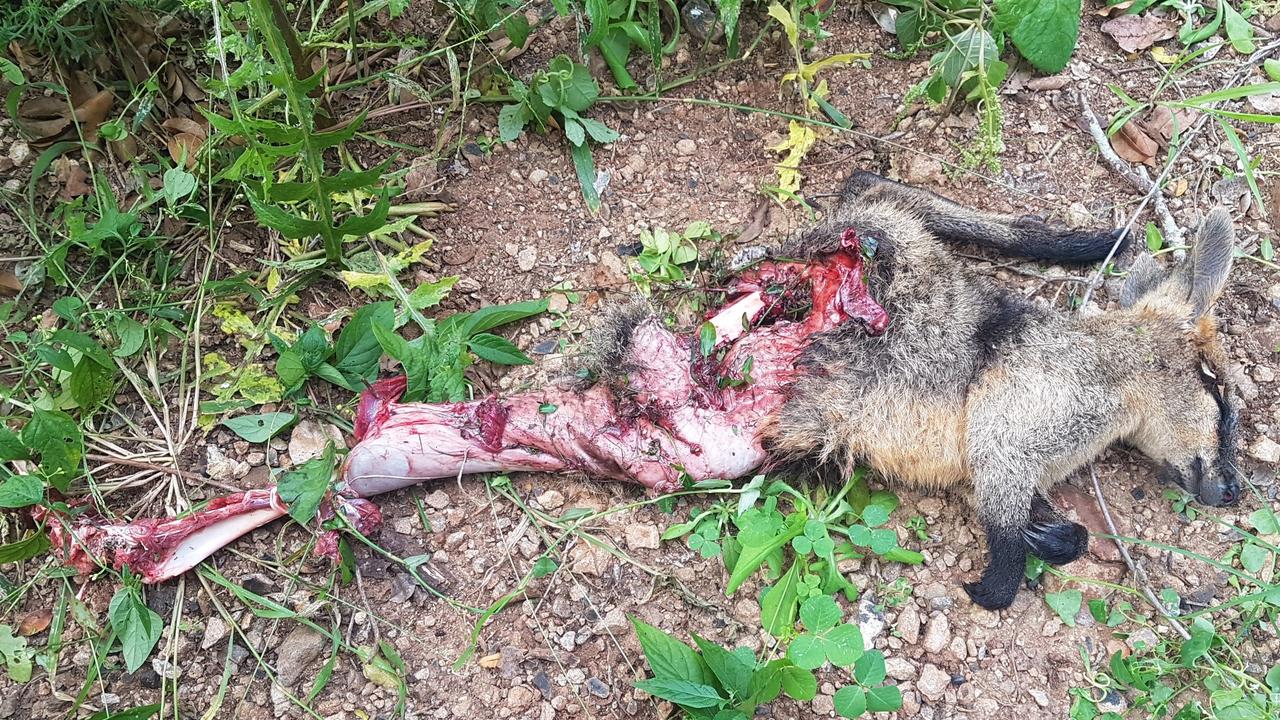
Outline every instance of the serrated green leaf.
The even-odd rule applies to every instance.
[[[696,684],[709,684],[714,682],[714,677],[702,659],[694,650],[666,632],[647,623],[632,615],[631,620],[645,656],[657,679],[678,680]]]
[[[655,678],[655,679],[636,681],[633,686],[656,697],[667,700],[686,708],[707,708],[719,706],[725,700],[714,687],[678,679],[666,678]]]
[[[0,507],[7,508],[22,508],[39,503],[44,498],[44,483],[37,477],[29,475],[12,475],[0,483]]]
[[[349,218],[336,228],[336,234],[343,237],[350,236],[363,236],[371,234],[384,227],[387,223],[387,219],[390,207],[389,200],[385,193],[380,196],[373,209],[363,216],[355,216]]]
[[[22,430],[20,436],[24,445],[40,458],[40,470],[47,481],[61,492],[66,492],[71,480],[78,475],[84,452],[83,437],[78,423],[61,411],[36,409],[31,419]]]
[[[414,309],[419,311],[433,307],[439,304],[447,295],[459,278],[455,276],[448,276],[434,282],[425,282],[418,285],[409,295],[409,303]]]
[[[499,139],[503,142],[512,142],[520,137],[529,118],[529,112],[525,105],[521,103],[506,105],[500,110],[498,119],[499,133]]]
[[[1081,7],[1081,0],[1000,0],[996,3],[997,23],[1005,31],[1024,58],[1039,70],[1048,73],[1057,73],[1065,67],[1075,49],[1078,37]],[[994,54],[989,59],[999,59]]]
[[[701,652],[703,660],[719,682],[720,686],[733,698],[743,699],[749,695],[753,669],[736,656],[723,648],[694,634],[693,638]]]
[[[250,190],[245,194],[256,217],[263,224],[277,231],[286,239],[301,239],[321,235],[324,225],[319,221],[300,217],[286,212],[274,205],[265,202],[258,197],[256,193]]]

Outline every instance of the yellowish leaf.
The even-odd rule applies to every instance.
[[[220,354],[216,352],[210,352],[203,357],[202,368],[202,376],[206,380],[230,373],[233,369],[229,362]]]
[[[222,321],[220,328],[225,334],[238,337],[244,339],[256,337],[258,333],[255,325],[246,315],[231,303],[217,303],[213,309],[213,315]]]
[[[1171,65],[1176,63],[1180,58],[1179,54],[1168,50],[1162,46],[1155,46],[1151,48],[1151,57],[1157,62],[1166,65]]]
[[[368,291],[377,290],[390,287],[387,277],[383,274],[358,272],[354,271],[340,271],[339,275],[344,284],[350,289],[360,289]]]
[[[799,192],[802,176],[798,167],[817,139],[817,135],[810,126],[793,120],[789,125],[789,133],[787,139],[768,149],[787,155],[775,166],[778,172],[778,185],[780,189],[792,193]]]
[[[394,690],[399,687],[399,679],[392,673],[381,667],[375,662],[370,662],[362,665],[362,671],[367,680],[385,689]]]
[[[773,2],[768,9],[768,14],[776,20],[783,26],[789,42],[792,48],[798,48],[799,44],[798,37],[798,29],[789,11],[777,2]]]
[[[281,277],[278,268],[272,267],[269,271],[266,280],[266,288],[269,293],[274,293],[281,281]]]
[[[802,76],[806,83],[812,83],[819,72],[834,66],[847,64],[857,61],[869,59],[870,55],[866,53],[844,53],[830,56],[814,62],[806,64],[797,71],[786,73],[782,79],[782,83],[795,82]]]

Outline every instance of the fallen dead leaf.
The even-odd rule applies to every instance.
[[[91,142],[96,140],[99,126],[106,120],[114,101],[114,95],[108,90],[102,90],[75,108],[74,118],[81,126],[81,132],[86,140]]]
[[[405,177],[405,196],[408,201],[415,202],[437,193],[440,189],[435,186],[439,178],[434,158],[422,156],[413,160],[409,171]]]
[[[1189,183],[1187,179],[1183,177],[1184,178],[1177,178],[1170,186],[1170,194],[1174,197],[1183,197],[1189,188]]]
[[[1270,184],[1270,201],[1268,205],[1270,217],[1270,223],[1274,231],[1280,230],[1280,179],[1273,178]]]
[[[1025,86],[1028,90],[1037,91],[1046,91],[1059,90],[1071,83],[1073,79],[1069,76],[1061,75],[1056,76],[1042,77],[1037,77],[1027,81]]]
[[[495,653],[481,658],[477,661],[479,666],[483,668],[490,669],[498,667],[501,661],[501,653]]]
[[[1065,483],[1054,487],[1052,497],[1067,512],[1075,515],[1079,522],[1085,526],[1093,535],[1110,533],[1096,500],[1087,490]],[[1122,558],[1114,541],[1107,539],[1097,538],[1090,542],[1089,552],[1102,562],[1121,562]]]
[[[99,127],[109,114],[114,98],[110,91],[103,90],[91,96],[72,110],[66,98],[55,96],[40,96],[20,104],[18,122],[35,146],[47,146],[70,131],[73,118],[80,126],[80,131],[86,141],[92,142],[96,140]]]
[[[769,199],[761,197],[757,200],[752,212],[750,221],[739,231],[735,239],[735,243],[742,244],[750,243],[759,237],[770,222],[770,214],[772,203]]]
[[[12,269],[0,269],[0,294],[15,295],[23,290],[23,284]]]
[[[176,163],[184,163],[188,170],[196,165],[196,156],[204,141],[201,137],[188,133],[179,133],[165,142],[171,158]]]
[[[1103,17],[1111,17],[1119,13],[1124,12],[1134,4],[1134,0],[1126,0],[1112,5],[1106,5],[1094,11],[1095,15]]]
[[[165,120],[162,124],[163,127],[172,131],[176,134],[186,133],[197,137],[202,140],[207,139],[207,131],[205,127],[198,122],[190,118],[180,117],[173,117]]]
[[[1175,132],[1181,137],[1185,135],[1195,117],[1194,111],[1187,109],[1172,110],[1164,106],[1155,106],[1147,116],[1142,125],[1143,129],[1148,136],[1158,142],[1161,147],[1167,147],[1174,136]]]
[[[78,197],[86,196],[92,194],[92,188],[88,181],[88,176],[84,169],[78,161],[64,156],[53,160],[52,167],[55,180],[60,184],[59,197],[64,200],[70,201]]]
[[[1247,97],[1247,101],[1252,108],[1259,113],[1272,114],[1280,114],[1280,92],[1270,92],[1270,93],[1250,95]]]
[[[1174,37],[1176,33],[1176,26],[1168,21],[1149,15],[1123,15],[1109,20],[1101,26],[1102,32],[1113,38],[1121,49],[1131,53],[1135,53],[1150,47],[1157,42]]]
[[[32,611],[23,616],[19,623],[18,629],[21,636],[28,637],[41,633],[50,625],[52,617],[50,610],[46,609]]]
[[[1159,144],[1145,133],[1132,118],[1115,134],[1110,139],[1112,147],[1120,157],[1130,162],[1154,165],[1154,158],[1159,149]]]

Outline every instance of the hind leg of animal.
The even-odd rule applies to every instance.
[[[1081,557],[1088,550],[1088,532],[1086,528],[1063,517],[1042,494],[1036,493],[1032,500],[1031,519],[1023,532],[1023,538],[1030,553],[1053,565],[1061,565],[1069,563]]]
[[[975,474],[975,498],[978,514],[986,532],[988,551],[988,562],[978,582],[964,584],[965,591],[975,603],[989,610],[1003,609],[1012,604],[1023,578],[1028,547],[1024,533],[1030,522],[1032,498],[1035,493],[1034,481],[1025,480],[1033,475],[977,470]]]

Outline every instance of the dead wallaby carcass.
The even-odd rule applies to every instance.
[[[887,332],[875,337],[846,326],[815,337],[802,359],[806,369],[793,385],[788,401],[766,427],[766,445],[774,458],[816,458],[848,468],[863,462],[888,478],[927,491],[972,482],[975,507],[987,534],[989,561],[980,581],[964,586],[972,599],[989,610],[1010,606],[1021,580],[1027,551],[1055,565],[1072,561],[1087,550],[1087,530],[1061,517],[1045,498],[1049,489],[1116,441],[1131,445],[1153,460],[1162,476],[1213,507],[1235,502],[1240,492],[1234,463],[1236,414],[1224,385],[1223,361],[1210,308],[1227,281],[1234,246],[1230,218],[1220,209],[1207,216],[1187,263],[1163,272],[1150,256],[1143,255],[1124,285],[1120,310],[1088,317],[1057,312],[1000,289],[961,266],[938,240],[968,241],[1031,257],[1076,261],[1104,256],[1113,241],[1104,234],[1071,234],[1020,221],[993,222],[929,193],[860,173],[849,179],[839,205],[822,224],[787,243],[785,254],[813,258],[832,251],[847,227],[878,246],[869,285],[892,319]]]
[[[674,334],[642,304],[625,305],[602,323],[593,344],[594,385],[566,384],[515,395],[451,404],[398,403],[405,379],[382,380],[363,394],[356,413],[355,438],[327,512],[342,512],[360,531],[371,531],[380,516],[364,498],[427,480],[480,472],[543,471],[636,481],[659,493],[680,488],[687,481],[735,477],[797,461],[825,463],[845,472],[862,462],[891,479],[930,491],[972,480],[979,514],[988,532],[991,563],[969,592],[985,608],[1007,607],[1016,593],[1028,550],[1054,563],[1069,562],[1086,550],[1087,532],[1058,515],[1044,497],[1049,487],[1117,440],[1130,442],[1153,458],[1168,477],[1211,505],[1233,501],[1238,493],[1232,469],[1234,415],[1218,379],[1220,358],[1207,308],[1225,283],[1231,255],[1230,224],[1223,214],[1210,215],[1189,265],[1166,274],[1145,260],[1126,285],[1123,311],[1089,318],[1060,314],[998,289],[954,260],[942,242],[973,242],[1023,256],[1066,261],[1099,260],[1115,241],[1112,233],[1057,230],[1035,221],[979,214],[931,194],[859,172],[849,180],[839,204],[823,224],[787,242],[776,257],[740,274],[724,305],[707,317],[716,334],[711,353],[696,336]],[[149,583],[176,576],[240,535],[288,513],[273,487],[223,497],[182,518],[111,524],[85,513],[73,521],[50,518],[51,537],[70,563],[88,572],[99,563],[128,564]],[[319,546],[336,553],[331,534]]]

